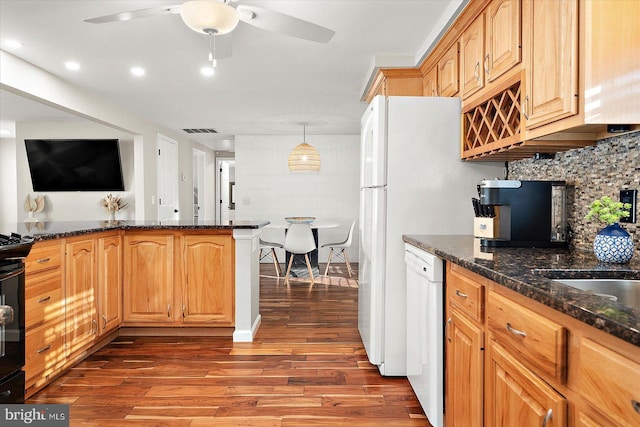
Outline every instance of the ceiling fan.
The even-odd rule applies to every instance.
[[[313,23],[279,12],[257,6],[242,5],[230,6],[238,0],[190,0],[179,5],[149,8],[107,15],[84,20],[85,22],[98,24],[144,18],[168,14],[180,14],[186,25],[194,31],[211,36],[226,34],[232,31],[240,21],[265,30],[283,34],[298,38],[320,43],[328,43],[336,32]]]

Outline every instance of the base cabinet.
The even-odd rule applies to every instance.
[[[445,422],[448,427],[504,426],[591,427],[640,427],[640,352],[637,347],[526,297],[448,261],[446,271],[447,313],[445,365]]]
[[[26,397],[31,396],[68,368],[115,337],[121,326],[161,327],[210,326],[229,328],[235,325],[235,242],[231,230],[168,231],[164,230],[142,231],[111,230],[103,232],[36,242],[25,262],[25,318],[26,330],[25,381]]]
[[[453,309],[447,327],[447,349],[446,370],[447,374],[446,387],[446,423],[447,427],[460,426],[479,426],[483,425],[484,404],[483,393],[484,375],[483,369],[484,353],[484,330]]]
[[[234,255],[235,251],[234,241],[231,233],[200,233],[196,234],[184,233],[161,234],[147,233],[126,234],[124,244],[124,257],[126,261],[124,269],[124,307],[123,320],[125,325],[136,326],[152,325],[157,326],[203,326],[212,325],[224,327],[234,325],[235,317],[234,305],[235,297]]]
[[[99,324],[98,335],[101,336],[110,332],[118,328],[122,320],[122,298],[123,252],[122,239],[120,235],[99,238],[97,242],[98,294],[98,320]]]
[[[124,265],[123,297],[124,301],[123,322],[163,324],[173,322],[175,306],[173,306],[174,273],[173,268],[173,234],[145,233],[127,233],[124,238],[124,257],[126,261]]]
[[[446,274],[446,289],[447,313],[445,352],[445,423],[446,427],[473,426],[482,426],[484,417],[484,361],[485,355],[484,298],[484,285],[485,279],[454,264],[447,263]]]
[[[183,275],[182,284],[182,322],[189,324],[201,324],[234,325],[234,262],[233,239],[230,235],[197,235],[180,236],[180,245],[183,254],[181,270]]]
[[[65,258],[66,262],[65,271],[66,275],[65,286],[65,337],[66,357],[71,357],[92,344],[97,333],[96,294],[95,243],[94,239],[66,242]]]
[[[495,342],[490,342],[486,394],[486,421],[489,426],[511,427],[515,426],[524,427],[554,427],[567,426],[567,400],[537,376],[517,361],[517,359]]]
[[[26,303],[25,318],[26,327],[25,340],[25,389],[28,395],[36,388],[47,383],[52,376],[61,369],[65,362],[64,341],[64,312],[63,259],[63,248],[60,240],[35,243],[26,261],[25,296]]]

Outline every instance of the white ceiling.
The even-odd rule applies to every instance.
[[[176,130],[187,128],[215,128],[221,135],[191,137],[214,148],[218,139],[231,139],[238,134],[300,134],[306,121],[308,134],[359,134],[361,113],[367,106],[360,100],[374,64],[416,65],[465,0],[297,0],[248,0],[231,3],[261,6],[295,16],[334,30],[336,34],[328,44],[321,44],[265,31],[241,22],[228,38],[217,43],[231,47],[230,56],[219,60],[215,77],[204,78],[198,70],[207,63],[209,44],[207,37],[188,29],[177,14],[104,24],[86,24],[83,19],[125,11],[177,4],[176,0],[163,1],[92,1],[24,1],[0,0],[0,48],[150,120]],[[68,114],[43,106],[28,107],[34,101],[24,100],[2,89],[0,93],[0,123],[35,118],[68,119]],[[129,68],[134,65],[145,66],[148,75],[141,79],[129,75]],[[81,63],[81,72],[71,72],[62,65],[67,59]],[[4,44],[7,39],[17,39],[25,45],[20,49],[11,49]]]

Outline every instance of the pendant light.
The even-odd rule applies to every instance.
[[[306,126],[303,124],[303,142],[295,147],[288,156],[288,164],[289,170],[293,172],[306,171],[320,171],[320,156],[316,148],[306,143]]]

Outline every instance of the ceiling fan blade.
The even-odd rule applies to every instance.
[[[99,24],[112,22],[125,21],[134,19],[150,17],[168,14],[176,14],[180,12],[180,5],[175,5],[173,6],[169,6],[150,8],[133,11],[124,12],[87,19],[84,20],[84,22]]]
[[[294,37],[321,43],[326,43],[330,41],[335,33],[334,31],[313,23],[285,14],[271,10],[256,6],[237,5],[237,9],[239,13],[240,20],[244,22],[262,29],[288,35]]]

